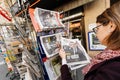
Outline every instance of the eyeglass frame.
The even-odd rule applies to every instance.
[[[92,29],[93,32],[96,33],[97,33],[98,27],[102,26],[104,24],[101,24],[97,26]]]

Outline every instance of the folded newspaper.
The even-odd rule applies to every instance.
[[[61,21],[59,16],[59,12],[48,10],[40,8],[35,8],[34,14],[35,18],[38,23],[41,30],[45,30],[53,28],[59,28],[64,27],[63,23]]]
[[[90,57],[89,57],[81,43],[81,41],[77,39],[67,39],[62,37],[61,40],[61,46],[64,50],[67,55],[66,60],[67,58],[67,63],[70,67],[72,71],[73,70],[77,68],[83,67],[84,66],[90,62]]]

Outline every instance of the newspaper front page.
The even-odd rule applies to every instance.
[[[59,53],[59,48],[57,44],[60,43],[60,39],[62,35],[62,33],[56,33],[58,34],[53,34],[44,36],[40,36],[41,43],[44,51],[45,53],[48,58],[52,57],[57,54]]]
[[[59,16],[59,12],[48,10],[40,8],[35,8],[34,14],[35,16],[35,18],[38,23],[41,30],[45,30],[55,28],[59,28],[64,27],[63,23],[61,21]]]
[[[83,47],[81,43],[78,39],[71,39],[61,38],[61,45],[67,55],[66,60],[67,58],[67,63],[70,67],[74,69],[76,67],[77,69],[78,66],[81,67],[90,62],[90,59],[88,55]]]

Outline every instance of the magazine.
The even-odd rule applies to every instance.
[[[61,21],[59,16],[59,12],[47,10],[40,8],[35,8],[34,14],[36,21],[37,21],[39,26],[41,30],[45,30],[53,28],[59,28],[64,27],[63,23]]]
[[[89,63],[90,61],[90,59],[88,55],[83,47],[81,43],[78,39],[67,39],[62,37],[61,40],[61,46],[64,50],[67,55],[66,58],[68,66],[69,65],[85,64]]]
[[[60,39],[62,35],[62,33],[56,33],[58,34],[53,34],[44,36],[40,36],[40,39],[42,47],[45,53],[48,58],[53,56],[59,53],[59,50],[58,43],[60,43]]]

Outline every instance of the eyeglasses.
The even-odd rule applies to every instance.
[[[93,32],[97,33],[98,27],[102,26],[102,24],[101,24],[97,26],[92,29],[93,31]]]

